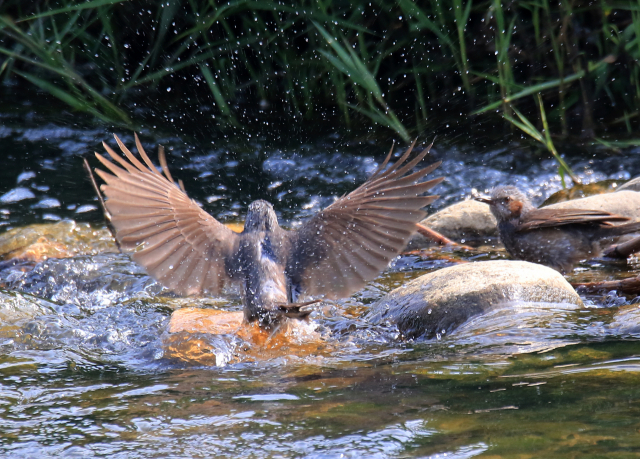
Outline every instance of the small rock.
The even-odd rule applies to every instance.
[[[541,206],[542,207],[557,203],[573,200],[595,195],[609,193],[617,190],[617,185],[621,182],[617,180],[605,180],[588,184],[575,184],[570,188],[562,189],[554,193],[545,200]]]
[[[165,357],[186,363],[202,365],[222,365],[233,362],[261,361],[287,357],[307,358],[311,355],[316,355],[326,350],[330,352],[326,344],[315,330],[316,326],[311,322],[299,320],[287,320],[274,330],[266,330],[260,327],[257,322],[250,323],[244,322],[244,312],[231,312],[201,308],[184,308],[173,311],[168,328],[168,333],[163,342]]]
[[[367,316],[367,320],[375,324],[395,324],[404,337],[409,339],[423,336],[430,338],[443,333],[449,333],[468,319],[498,306],[503,307],[508,304],[537,303],[542,310],[555,307],[560,303],[582,306],[582,300],[563,276],[553,269],[540,265],[521,261],[497,260],[463,264],[439,270],[422,276],[392,291],[372,306],[371,312]]]
[[[636,220],[640,220],[640,193],[628,190],[611,193],[595,195],[579,199],[557,203],[546,207],[547,208],[568,208],[579,209],[600,210],[624,216]]]
[[[176,311],[172,314],[168,329],[169,333],[176,333],[184,331],[191,333],[206,333],[217,334],[236,333],[243,322],[243,312],[227,312],[218,310],[195,308],[183,308]]]
[[[21,259],[38,262],[51,258],[62,258],[85,254],[93,254],[117,251],[113,238],[107,229],[94,229],[87,223],[79,223],[67,220],[52,224],[36,224],[24,227],[11,229],[0,235],[0,260]]]
[[[17,259],[38,262],[51,258],[67,258],[73,256],[73,252],[70,250],[63,244],[50,240],[43,236],[41,236],[38,240],[28,245],[12,251],[5,257],[5,260],[12,259]]]
[[[4,289],[0,289],[0,345],[8,341],[12,343],[26,338],[19,333],[20,325],[26,320],[36,317],[55,313],[54,304],[42,299],[30,295],[17,292],[11,292]]]
[[[452,240],[460,242],[463,240],[467,243],[471,241],[499,236],[498,235],[496,218],[490,213],[488,205],[474,200],[467,200],[452,205],[424,219],[421,224],[439,233]],[[408,246],[409,250],[415,249],[427,246],[432,244],[424,236],[417,234],[410,242]]]

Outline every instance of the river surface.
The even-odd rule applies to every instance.
[[[499,247],[484,247],[468,254],[431,250],[426,256],[402,256],[381,276],[352,297],[316,309],[311,318],[323,345],[283,349],[265,358],[260,349],[250,349],[235,336],[183,336],[185,342],[196,338],[214,349],[220,366],[214,367],[169,355],[167,325],[174,308],[192,306],[240,311],[238,294],[217,298],[177,298],[156,284],[125,255],[116,253],[80,160],[101,148],[102,139],[114,146],[113,131],[132,147],[133,135],[123,129],[73,122],[74,116],[29,107],[4,107],[0,132],[3,152],[0,187],[0,232],[38,223],[61,224],[90,238],[83,255],[35,263],[0,263],[0,390],[0,456],[9,458],[86,457],[132,458],[137,457],[414,457],[437,458],[504,457],[636,457],[640,449],[640,302],[614,293],[584,296],[584,309],[562,306],[544,311],[529,307],[493,311],[433,340],[399,341],[395,330],[369,326],[361,317],[370,304],[392,289],[421,274],[459,262],[507,257]],[[212,139],[142,130],[142,141],[155,161],[156,144],[164,144],[174,177],[183,179],[188,193],[223,222],[240,222],[249,202],[260,197],[272,202],[283,224],[291,227],[363,182],[388,152],[390,140],[335,131],[312,136],[296,134],[277,139],[259,135],[237,139],[221,136]],[[538,203],[562,187],[553,161],[535,158],[527,144],[483,137],[476,143],[460,136],[456,141],[437,140],[431,158],[444,160],[438,172],[447,177],[430,212],[502,183],[517,184]],[[623,181],[640,174],[640,149],[610,153],[599,147],[585,147],[567,158],[585,183],[609,179]],[[597,260],[581,265],[572,277],[615,279],[640,273],[639,260],[631,258],[628,264]]]

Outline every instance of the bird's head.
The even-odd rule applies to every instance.
[[[478,201],[489,204],[491,212],[499,222],[506,221],[519,218],[523,211],[527,211],[533,209],[534,207],[524,193],[513,186],[501,186],[494,189],[491,194],[490,198],[482,197],[474,198]]]
[[[259,231],[272,231],[279,227],[278,220],[271,204],[263,200],[258,200],[253,202],[249,205],[244,227],[244,232]]]

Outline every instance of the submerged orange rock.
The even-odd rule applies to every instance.
[[[66,220],[50,224],[35,224],[24,227],[15,228],[7,231],[0,235],[0,260],[18,259],[38,262],[51,258],[63,258],[85,254],[95,254],[107,252],[113,252],[117,250],[112,237],[106,228],[94,229],[87,223],[82,223]]]
[[[169,326],[169,333],[176,333],[184,331],[191,333],[200,333],[221,334],[234,333],[239,329],[243,321],[243,312],[227,312],[218,310],[197,308],[184,308],[176,311],[172,314]]]
[[[168,327],[168,336],[164,339],[165,357],[182,361],[188,363],[206,365],[220,365],[245,361],[269,360],[284,357],[300,357],[311,358],[319,353],[326,354],[328,347],[315,330],[315,324],[299,320],[285,320],[276,329],[266,330],[260,327],[257,322],[246,323],[242,312],[230,312],[211,309],[193,308],[184,308],[175,311],[172,315]],[[227,346],[212,339],[216,334],[228,338]]]

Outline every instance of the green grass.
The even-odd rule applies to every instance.
[[[571,178],[574,184],[578,185],[582,183],[573,172],[558,152],[552,140],[546,113],[542,99],[542,97],[538,94],[539,111],[540,117],[543,127],[543,132],[541,132],[521,113],[517,109],[510,107],[512,111],[516,114],[520,121],[516,120],[509,115],[505,113],[504,118],[547,148],[558,164],[558,173],[561,179],[563,188],[566,188],[565,178],[565,174]]]
[[[29,2],[6,0],[0,4],[0,77],[33,86],[61,100],[73,110],[88,113],[106,122],[130,126],[133,105],[169,86],[189,98],[200,98],[214,107],[216,121],[221,128],[237,128],[249,123],[251,109],[265,104],[294,118],[312,121],[322,113],[333,113],[339,123],[382,128],[406,140],[421,132],[441,129],[442,107],[467,116],[514,120],[514,113],[530,117],[539,111],[539,104],[527,96],[541,93],[548,108],[548,128],[562,136],[618,130],[629,135],[638,129],[640,93],[640,8],[636,2],[593,2],[530,0],[521,2],[457,0],[418,3],[411,0],[381,0],[356,2],[295,0],[286,3],[267,0],[199,0],[152,2],[137,0],[36,0]]]

